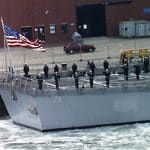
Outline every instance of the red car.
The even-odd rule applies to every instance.
[[[65,44],[64,49],[63,49],[66,53],[67,54],[72,54],[78,52],[91,52],[95,51],[96,47],[95,49],[94,45],[92,45],[84,44],[80,45],[74,42],[69,43]]]

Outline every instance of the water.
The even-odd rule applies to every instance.
[[[43,133],[29,129],[16,125],[13,124],[11,120],[0,120],[0,150],[56,150],[149,150],[150,148],[150,123],[141,124],[137,124],[117,126],[102,127],[96,128],[71,130],[47,132]]]

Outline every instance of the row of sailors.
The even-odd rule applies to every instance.
[[[92,62],[88,61],[87,64],[86,68],[87,70],[91,70],[93,75],[95,75],[95,69],[96,67],[93,61]],[[26,77],[29,77],[29,65],[27,64],[25,64],[23,69],[24,73],[25,78]],[[44,71],[45,78],[48,78],[49,74],[49,68],[47,64],[45,64],[43,68],[43,73]],[[74,64],[73,62],[72,69],[73,74],[75,74],[76,71],[77,73],[78,67],[75,62]],[[57,72],[59,72],[59,68],[57,64],[55,64],[54,69],[54,73]],[[104,63],[104,67],[105,69],[108,68],[109,64],[108,61],[105,60]]]
[[[143,57],[141,62],[143,67],[143,71],[146,73],[150,72],[149,71],[149,65],[150,61],[148,56],[144,56],[146,57]],[[128,67],[129,61],[129,59],[125,57],[123,58],[123,62],[122,62],[124,66],[126,64]]]
[[[78,72],[75,72],[73,76],[75,84],[75,88],[78,89],[79,89],[79,76]],[[54,76],[56,89],[58,90],[59,88],[59,80],[60,76],[58,72],[55,72]],[[89,71],[88,75],[89,79],[89,83],[91,88],[93,88],[94,75],[93,75],[92,71]],[[43,86],[43,78],[41,74],[40,73],[37,77],[38,80],[39,90],[42,90]],[[107,87],[109,88],[110,73],[108,69],[106,69],[104,73],[105,74],[106,82]]]
[[[95,74],[95,67],[96,69],[94,62],[89,62],[88,60],[87,65],[87,70],[88,70],[87,74],[89,78],[89,83],[91,88],[93,88],[93,82]],[[104,70],[103,73],[105,76],[106,85],[109,89],[110,74],[109,65],[109,63],[106,59],[103,63]],[[78,66],[74,63],[73,62],[72,69],[72,74],[74,78],[75,84],[75,86],[78,90],[79,86],[79,81]],[[60,79],[59,68],[57,64],[56,64],[54,68],[54,77],[55,81],[56,89],[59,89],[59,77]],[[126,63],[123,65],[124,75],[125,80],[128,80],[129,72],[129,68],[127,63]],[[137,80],[139,80],[140,76],[139,77],[140,73],[140,66],[137,62],[136,65],[134,65],[136,77]],[[43,81],[43,77],[40,75],[37,76],[39,86],[39,90],[42,90]],[[47,64],[45,64],[43,68],[45,78],[47,78],[48,80],[49,72],[48,74],[49,69]],[[23,76],[28,77],[29,77],[29,67],[26,63],[24,66],[24,71],[25,75]]]
[[[93,75],[95,76],[95,69],[96,67],[93,61],[92,62],[88,61],[86,67],[86,69],[87,71],[91,70]],[[144,72],[147,73],[149,72],[149,59],[148,57],[144,57],[144,61],[143,66]],[[126,59],[124,59],[123,67],[124,71],[124,74],[127,75],[129,70],[128,68],[129,64],[128,66],[128,60]],[[46,79],[47,78],[49,77],[49,68],[47,64],[45,64],[43,68],[43,71]],[[24,69],[23,70],[25,75],[23,76],[28,77],[29,75],[29,67],[26,63],[24,66]],[[103,64],[104,70],[105,70],[109,68],[109,62],[106,60],[104,60]],[[73,75],[76,71],[77,73],[78,67],[76,63],[75,63],[73,63],[72,68]],[[140,70],[140,65],[138,63],[134,66],[135,68],[135,73],[138,74],[139,74]],[[57,64],[54,67],[54,72],[59,72],[59,68]]]

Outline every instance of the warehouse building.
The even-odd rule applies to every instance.
[[[83,37],[110,36],[118,36],[118,26],[119,22],[123,21],[136,20],[150,20],[150,1],[146,0],[12,0],[0,0],[0,14],[3,18],[5,23],[7,23],[18,31],[20,32],[31,40],[35,40],[37,38],[42,41],[46,44],[60,43],[70,40],[71,36],[74,31],[78,31]],[[3,37],[2,26],[0,29],[0,46],[3,46]]]

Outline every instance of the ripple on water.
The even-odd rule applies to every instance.
[[[150,146],[150,125],[149,123],[128,125],[103,127],[98,128],[69,130],[56,132],[49,132],[43,133],[22,127],[13,124],[11,120],[0,120],[0,144],[1,150],[6,149],[13,150],[11,149],[20,150],[28,150],[32,149],[41,150],[77,150],[129,150],[147,150]]]

